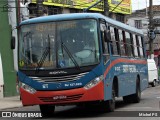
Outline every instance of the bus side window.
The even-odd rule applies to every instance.
[[[103,54],[109,54],[108,42],[107,42],[105,34],[105,31],[108,29],[104,23],[101,23],[101,30],[102,40]]]
[[[126,46],[127,55],[131,57],[133,57],[132,46],[130,33],[126,32],[125,32]]]
[[[141,37],[141,40],[143,52],[143,57],[145,58],[146,57],[146,53],[144,47],[144,37]]]
[[[136,40],[138,53],[138,57],[140,57],[140,46],[139,42],[138,35],[136,35]]]
[[[144,54],[143,49],[144,49],[142,43],[142,37],[140,36],[138,36],[139,45],[140,57],[143,58],[144,58]]]
[[[134,58],[135,56],[134,49],[133,36],[130,32],[131,44],[131,48],[133,56]]]
[[[111,51],[112,55],[119,55],[118,48],[118,41],[116,39],[115,32],[115,28],[110,26],[111,42]]]
[[[127,46],[126,41],[126,36],[125,31],[122,31],[123,41],[125,53],[125,56],[128,56]]]
[[[120,49],[120,45],[119,36],[118,29],[116,28],[114,29],[115,33],[115,37],[117,46],[118,54],[119,55],[121,55]]]
[[[133,42],[134,52],[134,56],[137,57],[138,57],[138,53],[136,40],[136,36],[137,35],[133,34]]]
[[[118,30],[119,37],[120,45],[121,56],[126,56],[126,52],[123,38],[123,31],[122,30]]]

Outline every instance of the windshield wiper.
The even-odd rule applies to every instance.
[[[71,59],[75,66],[79,69],[80,69],[80,68],[77,62],[73,56],[70,52],[69,50],[63,42],[61,41],[62,50],[64,47],[64,49],[68,55]]]
[[[50,56],[50,48],[51,50],[50,45],[50,37],[48,33],[48,45],[45,49],[43,53],[41,59],[40,57],[40,61],[36,64],[38,65],[36,69],[36,72],[39,72],[40,68],[42,67],[45,60],[49,53],[49,58]]]

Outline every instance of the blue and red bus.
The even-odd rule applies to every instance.
[[[96,102],[102,105],[102,110],[107,111],[114,111],[115,107],[115,97],[123,97],[124,102],[140,102],[141,96],[141,92],[148,87],[147,69],[147,65],[145,52],[144,39],[142,31],[97,13],[76,13],[74,14],[64,14],[49,16],[45,16],[27,20],[22,22],[19,28],[19,53],[18,57],[19,65],[18,78],[20,85],[20,93],[23,105],[26,106],[35,105],[39,105],[42,113],[45,116],[53,114],[55,106],[62,105],[77,104],[77,105],[90,103],[91,102]]]

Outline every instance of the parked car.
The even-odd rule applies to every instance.
[[[154,59],[147,59],[148,67],[148,80],[150,85],[151,83],[152,87],[155,87],[156,85],[157,82],[158,84],[158,70],[155,62]]]

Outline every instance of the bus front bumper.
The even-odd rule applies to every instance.
[[[81,88],[67,90],[57,91],[36,91],[36,93],[32,94],[26,91],[22,88],[20,88],[21,97],[22,101],[22,104],[25,106],[33,105],[48,104],[52,104],[56,105],[65,104],[65,105],[70,104],[74,104],[84,102],[91,101],[95,101],[104,100],[104,85],[102,80],[101,82],[97,84],[97,85],[92,88],[89,89]]]

